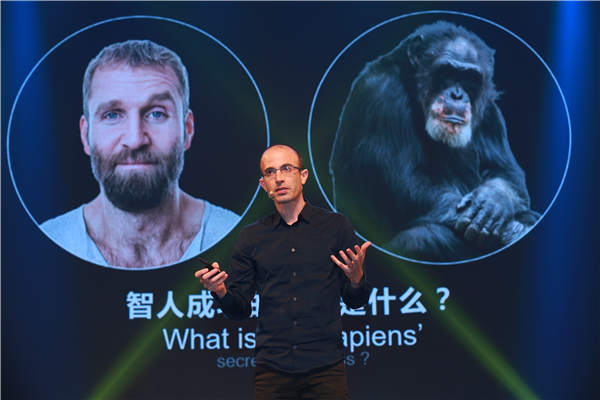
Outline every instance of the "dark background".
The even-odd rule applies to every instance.
[[[407,329],[423,324],[416,346],[358,348],[354,355],[358,363],[348,367],[351,396],[357,399],[478,399],[533,398],[554,399],[595,398],[599,397],[599,238],[598,91],[600,6],[590,3],[312,3],[58,3],[2,3],[2,397],[7,399],[156,398],[251,399],[252,368],[216,368],[217,356],[252,355],[252,351],[166,350],[160,329],[193,328],[200,332],[252,330],[256,322],[235,323],[218,316],[213,319],[155,318],[171,289],[179,308],[185,312],[187,295],[201,292],[192,275],[198,264],[192,261],[153,271],[120,271],[89,264],[60,249],[39,230],[19,200],[9,174],[8,153],[20,195],[37,223],[91,199],[97,191],[78,138],[77,122],[81,109],[80,85],[85,63],[107,43],[142,35],[164,40],[183,57],[192,81],[192,109],[208,135],[206,144],[195,138],[182,181],[183,189],[243,213],[256,190],[257,160],[270,132],[270,143],[290,143],[309,164],[308,117],[317,86],[335,57],[356,37],[378,23],[411,12],[440,9],[465,12],[493,21],[520,36],[545,60],[559,83],[571,114],[568,120],[557,88],[537,58],[514,38],[482,21],[445,15],[479,34],[496,52],[496,85],[505,93],[499,102],[507,122],[513,153],[528,175],[528,187],[538,211],[548,211],[533,231],[512,247],[480,261],[447,267],[408,263],[370,248],[368,255],[369,281],[399,296],[410,286],[422,292],[427,314],[400,314],[397,300],[388,316],[344,317],[344,330]],[[439,19],[437,15],[410,17],[372,32],[349,49],[332,68],[315,103],[312,138],[318,133],[320,147],[311,149],[316,162],[304,194],[314,205],[329,206],[314,176],[325,182],[321,166],[351,80],[366,62],[385,52],[419,24]],[[268,129],[258,95],[241,66],[221,47],[200,33],[165,22],[156,25],[127,21],[88,30],[62,45],[42,63],[15,99],[30,71],[53,46],[77,30],[105,19],[129,15],[151,15],[171,18],[193,25],[220,40],[245,64],[260,90],[268,115]],[[271,211],[272,203],[261,192],[238,227],[225,239],[201,257],[226,262],[240,227]],[[129,319],[125,298],[129,291],[154,293],[153,320]],[[573,128],[569,170],[560,194],[549,207],[563,175],[568,151],[568,121]],[[445,311],[439,311],[438,286],[450,288]],[[9,149],[7,143],[8,123],[15,104]],[[370,352],[367,361],[359,362],[363,350]],[[201,48],[202,58],[193,54]]]

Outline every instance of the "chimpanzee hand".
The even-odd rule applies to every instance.
[[[509,244],[518,239],[525,234],[529,227],[517,220],[513,220],[509,222],[501,229],[500,238],[501,245],[505,245]]]
[[[486,182],[471,192],[464,196],[456,207],[459,216],[454,228],[459,234],[463,234],[466,240],[473,243],[482,248],[489,248],[508,243],[521,234],[524,226],[516,221],[512,221],[515,211],[515,205],[518,201],[517,195],[503,179],[496,178]]]

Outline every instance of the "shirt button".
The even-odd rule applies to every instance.
[[[297,297],[295,295],[293,298],[294,303],[295,302],[297,301]]]
[[[292,254],[293,253],[297,250],[296,249],[292,247],[291,250]]]
[[[297,276],[295,275],[297,275],[295,271],[293,273],[292,271],[292,276],[295,277]]]
[[[294,320],[293,323],[294,326],[298,326],[296,325],[298,324],[296,320]]]

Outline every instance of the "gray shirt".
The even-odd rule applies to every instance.
[[[103,266],[109,266],[95,243],[87,232],[83,211],[85,204],[73,210],[44,222],[40,227],[55,243],[76,256],[90,262]],[[205,206],[201,227],[186,251],[178,262],[185,261],[206,250],[218,242],[230,232],[240,220],[240,216],[229,210],[214,205],[204,200]]]

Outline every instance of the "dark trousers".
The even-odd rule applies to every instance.
[[[255,400],[292,399],[313,399],[336,400],[348,400],[348,390],[344,362],[340,361],[339,363],[329,366],[317,369],[304,373],[288,373],[275,370],[263,365],[257,364],[255,368]]]

